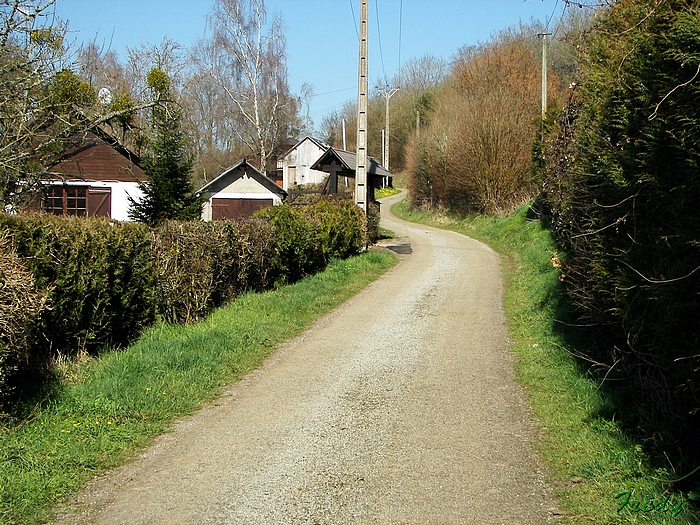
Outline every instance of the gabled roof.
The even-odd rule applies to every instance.
[[[294,150],[298,148],[302,143],[308,140],[314,144],[320,149],[324,151],[330,147],[321,141],[310,136],[307,136],[300,140],[293,146],[284,153],[281,158],[285,158],[290,153]]]
[[[322,165],[329,164],[332,160],[338,161],[345,171],[356,172],[356,153],[330,147],[310,168],[313,169],[323,171]],[[370,156],[368,156],[367,174],[372,176],[381,177],[393,177],[391,173],[386,170],[377,160]]]
[[[136,180],[144,180],[145,176],[140,166],[141,160],[133,151],[123,145],[111,134],[101,126],[93,126],[82,133],[77,133],[69,138],[64,149],[56,155],[47,167],[47,171],[51,177],[70,178],[82,180],[114,180],[128,182]]]
[[[241,160],[241,161],[225,170],[223,173],[208,183],[198,190],[197,194],[200,195],[206,192],[210,192],[215,193],[226,187],[236,180],[245,175],[255,180],[271,192],[279,194],[281,196],[286,196],[287,192],[266,176],[261,173],[254,167],[248,163],[246,159]]]

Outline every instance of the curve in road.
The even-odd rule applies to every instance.
[[[136,460],[93,481],[56,523],[137,524],[539,524],[556,522],[555,507],[540,462],[530,447],[535,437],[522,390],[516,385],[501,301],[502,291],[499,257],[487,246],[458,234],[400,221],[387,211],[395,198],[384,201],[382,225],[396,233],[402,262],[375,283],[284,346],[260,368],[229,388],[219,401],[179,423]]]

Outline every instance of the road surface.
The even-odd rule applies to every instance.
[[[261,368],[230,387],[216,403],[183,420],[134,461],[93,481],[55,523],[68,524],[286,524],[556,524],[555,503],[544,480],[543,466],[530,448],[536,434],[521,389],[516,385],[501,301],[502,287],[498,256],[483,244],[457,234],[403,222],[388,214],[391,199],[383,205],[383,226],[397,233],[391,247],[403,261],[379,280],[278,350]]]

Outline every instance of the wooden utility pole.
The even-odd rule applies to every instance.
[[[541,112],[542,120],[544,120],[546,116],[547,104],[547,36],[551,35],[551,33],[541,33],[537,35],[542,38],[542,93]]]
[[[398,89],[391,89],[391,90],[387,87],[385,91],[386,104],[385,127],[384,155],[383,167],[389,172],[389,140],[390,131],[389,104],[389,100],[392,96],[398,92]]]
[[[358,104],[357,127],[357,143],[355,189],[355,202],[364,212],[368,213],[367,170],[367,121],[368,99],[368,29],[367,25],[368,13],[367,0],[360,0],[359,62],[358,73]]]

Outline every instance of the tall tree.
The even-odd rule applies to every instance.
[[[228,102],[235,107],[240,120],[233,132],[255,157],[263,171],[267,169],[280,135],[287,124],[295,119],[298,106],[297,101],[290,95],[287,82],[286,45],[281,18],[277,16],[268,24],[264,0],[216,0],[210,20],[212,35],[200,51],[199,58],[200,63],[221,88]]]
[[[139,184],[144,196],[140,200],[130,199],[132,206],[130,215],[133,219],[150,224],[156,224],[168,219],[183,220],[197,220],[201,215],[202,200],[195,195],[191,177],[194,160],[188,150],[185,136],[181,129],[182,117],[181,112],[169,99],[169,78],[162,70],[154,69],[147,75],[147,83],[154,91],[159,104],[153,107],[151,115],[152,134],[149,153],[143,158],[142,167],[147,179]]]

